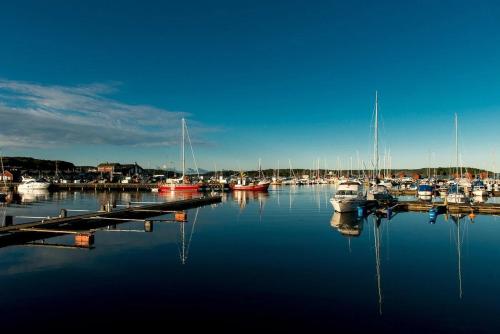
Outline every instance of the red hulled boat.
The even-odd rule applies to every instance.
[[[257,191],[267,191],[270,185],[270,182],[264,181],[260,181],[262,182],[256,183],[252,182],[248,184],[233,184],[235,183],[230,184],[230,189],[233,190]]]

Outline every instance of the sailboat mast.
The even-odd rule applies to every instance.
[[[378,178],[378,171],[379,167],[378,165],[379,161],[378,156],[378,91],[376,91],[375,106],[375,119],[374,140],[374,164],[375,168],[374,175],[375,173],[374,178]]]
[[[459,173],[459,161],[458,144],[458,122],[457,113],[455,113],[455,133],[456,151],[456,162],[457,170],[456,168],[457,176]]]
[[[182,151],[182,178],[184,181],[185,173],[185,120],[186,119],[182,118],[182,145],[181,143]]]

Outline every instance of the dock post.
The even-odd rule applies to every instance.
[[[60,214],[59,217],[62,218],[66,218],[67,216],[67,210],[63,208],[63,209],[60,210]]]
[[[153,222],[148,220],[145,220],[144,223],[144,231],[147,232],[153,232]]]
[[[14,225],[13,224],[13,216],[9,215],[6,215],[5,218],[4,225],[5,227],[10,226]]]

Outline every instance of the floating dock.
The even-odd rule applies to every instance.
[[[401,201],[397,203],[393,211],[423,211],[427,212],[432,208],[436,208],[441,212],[460,213],[464,213],[471,214],[469,213],[492,214],[500,214],[500,204],[494,203],[484,203],[462,204],[449,203],[437,202],[411,201]]]
[[[67,210],[62,209],[59,216],[55,217],[51,217],[31,222],[19,224],[14,224],[13,216],[6,216],[5,222],[5,226],[0,227],[0,247],[2,247],[29,242],[59,235],[71,234],[75,234],[75,245],[84,247],[93,244],[93,229],[99,228],[110,225],[115,225],[126,222],[137,221],[143,222],[145,231],[152,230],[153,222],[147,219],[151,217],[159,216],[167,214],[174,214],[172,221],[184,222],[186,218],[186,213],[181,211],[187,209],[213,204],[221,202],[221,196],[207,196],[203,197],[169,202],[161,202],[140,206],[133,206],[129,202],[124,209],[113,210],[110,204],[102,207],[100,211],[84,214],[72,216],[67,216]]]

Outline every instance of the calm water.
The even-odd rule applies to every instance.
[[[402,212],[389,220],[370,217],[360,221],[349,215],[334,214],[328,201],[334,190],[331,186],[273,188],[268,194],[239,193],[226,195],[222,204],[188,210],[188,223],[155,223],[153,233],[143,233],[142,223],[127,223],[96,232],[94,249],[53,248],[50,244],[73,245],[73,236],[45,239],[45,246],[21,245],[0,248],[0,317],[4,329],[46,328],[73,329],[102,324],[125,328],[132,325],[148,327],[159,325],[166,330],[177,328],[189,329],[201,325],[235,332],[243,329],[297,331],[325,331],[446,332],[498,332],[500,307],[500,217],[477,215],[473,222],[467,217],[439,216],[436,224],[429,224],[427,214]],[[68,193],[25,195],[22,204],[7,206],[7,215],[56,216],[61,208],[94,210],[109,199],[115,202],[173,200],[151,193]],[[0,207],[0,220],[6,212]]]

